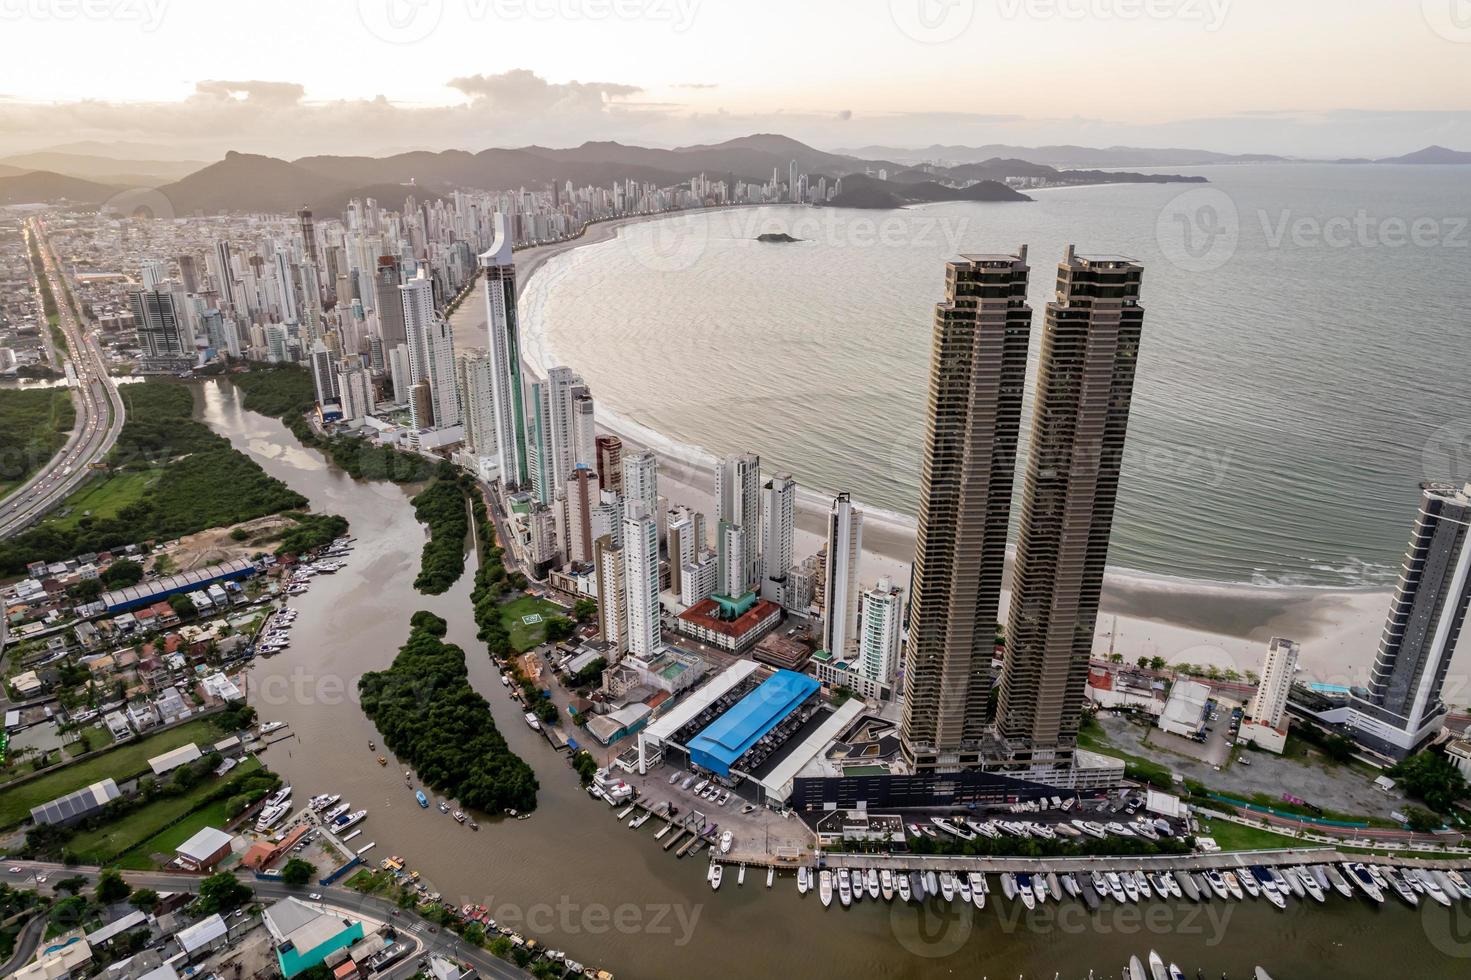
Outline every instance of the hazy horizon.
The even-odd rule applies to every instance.
[[[756,132],[779,132],[825,150],[984,144],[1170,147],[1316,158],[1395,156],[1432,144],[1471,150],[1471,108],[1463,81],[1471,58],[1471,21],[1457,16],[1459,0],[1364,0],[1350,8],[1323,0],[1301,0],[1285,9],[1253,0],[827,0],[792,7],[767,0],[336,0],[304,6],[264,0],[246,11],[187,0],[93,0],[86,6],[31,0],[11,0],[0,7],[11,47],[0,86],[0,153],[10,155],[79,142],[142,144],[172,159],[214,160],[230,149],[282,157],[540,145],[564,147],[601,139],[661,147],[708,143]]]

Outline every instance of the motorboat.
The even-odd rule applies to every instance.
[[[1066,891],[1071,897],[1076,898],[1080,897],[1081,891],[1076,875],[1071,872],[1061,875],[1061,884]]]
[[[970,872],[968,876],[972,902],[979,909],[984,910],[988,888],[984,874],[980,872]]]
[[[1442,887],[1429,872],[1423,869],[1409,872],[1417,875],[1424,886],[1425,892],[1430,898],[1439,904],[1448,907],[1452,904],[1450,898]]]
[[[1149,976],[1143,964],[1137,956],[1131,956],[1129,961],[1127,973],[1127,980],[1149,980]]]
[[[1235,875],[1237,881],[1240,888],[1248,895],[1254,898],[1260,897],[1261,893],[1261,888],[1254,874],[1244,869]]]
[[[1054,872],[1048,872],[1046,876],[1046,881],[1050,896],[1054,900],[1060,900],[1063,896],[1063,889],[1060,877]]]
[[[1449,879],[1465,899],[1471,899],[1471,883],[1457,870],[1448,870],[1443,873]]]
[[[1295,870],[1304,890],[1317,902],[1322,903],[1326,901],[1326,895],[1321,884],[1313,872],[1306,868],[1300,868]]]
[[[1230,893],[1230,897],[1238,901],[1244,900],[1246,896],[1246,892],[1236,874],[1228,871],[1221,875],[1223,881],[1226,889]]]
[[[809,873],[806,865],[798,868],[797,879],[797,886],[800,894],[804,894],[808,891],[809,885]]]
[[[852,890],[849,869],[843,868],[837,872],[839,898],[843,907],[848,907],[852,901]]]
[[[906,875],[914,901],[923,903],[925,896],[925,890],[923,881],[923,877],[918,871],[911,871]]]
[[[1450,877],[1450,873],[1444,870],[1438,869],[1434,869],[1430,873],[1435,877],[1437,882],[1448,897],[1453,900],[1464,897],[1459,889]]]
[[[1394,869],[1385,869],[1382,873],[1391,888],[1399,898],[1412,907],[1417,907],[1419,903],[1418,895]]]
[[[952,901],[955,895],[955,882],[953,876],[948,872],[942,872],[939,876],[940,895],[947,903]]]
[[[1039,905],[1045,902],[1048,894],[1048,889],[1045,877],[1039,873],[1032,876],[1032,884],[1034,895]]]
[[[1017,894],[1026,909],[1031,910],[1035,908],[1036,904],[1035,895],[1031,875],[1019,872],[1016,877],[1016,884]]]
[[[885,868],[879,873],[880,887],[880,892],[885,901],[892,901],[895,892],[893,875],[890,869]]]
[[[322,819],[329,823],[333,821],[350,810],[350,802],[343,802],[327,812]]]
[[[1193,902],[1200,902],[1202,899],[1197,882],[1192,874],[1188,872],[1182,872],[1177,875],[1172,875],[1172,879],[1186,898]]]
[[[827,869],[822,869],[819,874],[819,893],[820,899],[824,907],[830,906],[833,895],[833,889],[832,872]]]
[[[897,892],[900,899],[906,903],[910,901],[913,895],[910,885],[909,875],[901,871],[895,875],[895,883]]]
[[[1148,966],[1153,980],[1169,980],[1169,976],[1165,965],[1162,959],[1156,951],[1151,950],[1148,957]]]
[[[427,797],[422,790],[416,790],[415,795],[417,801],[421,808],[427,809],[429,806],[429,802]]]
[[[1222,900],[1226,900],[1230,897],[1229,890],[1222,875],[1219,871],[1212,869],[1205,872],[1205,879],[1212,893],[1218,898]]]
[[[719,842],[720,852],[723,854],[730,852],[733,842],[733,835],[731,831],[726,831],[722,833]]]
[[[1378,883],[1365,865],[1361,863],[1346,864],[1344,868],[1348,875],[1348,880],[1358,887],[1361,891],[1375,902],[1381,904],[1384,900],[1384,894]]]
[[[936,896],[940,894],[940,889],[938,883],[937,877],[934,871],[926,871],[923,876],[923,879],[925,891],[928,896]]]
[[[710,883],[713,890],[718,890],[723,878],[723,867],[717,862],[712,862],[710,872]]]
[[[1130,902],[1138,902],[1141,898],[1136,881],[1131,874],[1127,872],[1119,873],[1118,878],[1125,894]]]
[[[958,873],[953,876],[955,883],[955,889],[960,899],[963,904],[970,904],[973,897],[969,879],[965,873]]]
[[[1336,866],[1331,864],[1318,867],[1326,878],[1329,886],[1339,893],[1342,897],[1351,899],[1354,893],[1353,888],[1349,881]]]
[[[1000,877],[1003,894],[1009,900],[1014,900],[1017,896],[1017,884],[1014,874],[1010,872],[1003,872]]]
[[[1148,900],[1153,896],[1153,892],[1151,888],[1147,877],[1142,870],[1137,870],[1133,872],[1133,877],[1141,899]]]

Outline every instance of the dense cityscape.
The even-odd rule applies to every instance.
[[[1155,411],[1182,341],[1170,320],[1204,276],[1292,307],[1305,274],[1296,266],[1273,292],[1228,262],[1200,265],[1219,232],[1219,199],[1248,201],[1258,172],[1356,194],[1376,172],[1463,180],[1471,155],[1438,147],[1381,159],[1001,143],[826,150],[771,132],[677,146],[592,140],[562,149],[501,146],[291,158],[202,149],[109,151],[82,132],[0,160],[0,976],[28,979],[501,980],[772,973],[1097,977],[1460,975],[1471,896],[1471,715],[1456,654],[1471,601],[1471,479],[1453,444],[1458,409],[1447,395],[1422,467],[1375,514],[1404,545],[1389,591],[1263,589],[1248,602],[1220,584],[1165,580],[1133,593],[1115,557],[1128,488],[1159,477],[1140,415]],[[630,354],[569,282],[670,282],[716,306],[808,277],[825,260],[853,302],[822,313],[879,336],[857,388],[903,374],[883,347],[922,347],[917,441],[876,411],[861,439],[828,430],[857,473],[892,440],[918,461],[917,486],[884,471],[908,504],[894,513],[795,452],[758,451],[769,431],[833,423],[813,348],[860,341],[835,332],[748,351],[790,394],[731,407],[698,446],[645,410],[572,335]],[[924,266],[927,300],[899,325],[863,319],[872,273],[838,273],[839,229],[856,214],[957,222],[959,248]],[[670,349],[698,333],[654,302],[628,318],[670,401],[699,402],[716,375],[745,383],[753,367],[712,349],[695,372],[677,370]],[[1148,530],[1175,548],[1210,549],[1196,522],[1222,495],[1203,480],[1192,512]],[[1072,223],[1060,252],[998,237],[1050,209]],[[574,81],[545,114],[588,97],[600,108],[638,92]],[[284,98],[269,82],[207,83],[245,102]],[[1323,627],[1324,609],[1358,615],[1359,631]],[[881,243],[893,271],[919,241]],[[1415,358],[1455,355],[1426,339]]]

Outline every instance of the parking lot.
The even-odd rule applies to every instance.
[[[1240,706],[1232,702],[1218,699],[1213,702],[1212,714],[1207,717],[1204,742],[1152,727],[1145,737],[1145,743],[1201,762],[1214,767],[1224,767],[1230,758],[1236,729],[1240,721]]]

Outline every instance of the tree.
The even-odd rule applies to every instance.
[[[1422,832],[1432,832],[1439,829],[1443,823],[1442,818],[1437,814],[1416,806],[1405,806],[1406,823],[1411,830]]]
[[[1162,671],[1166,666],[1166,660],[1161,656],[1155,656],[1150,659],[1150,669],[1157,671]]]
[[[108,869],[103,871],[99,877],[96,889],[96,900],[103,905],[120,902],[128,898],[131,893],[132,889],[116,869]]]
[[[565,617],[553,615],[547,618],[544,623],[544,635],[547,642],[558,642],[572,636],[576,629],[576,625],[572,620]]]
[[[1147,667],[1150,659],[1144,656],[1137,657],[1136,665],[1142,669]]]
[[[56,882],[55,887],[57,891],[65,891],[73,895],[78,895],[87,883],[86,879],[80,875],[74,875]]]
[[[300,887],[306,885],[317,872],[316,867],[311,863],[302,859],[293,857],[288,860],[281,872],[282,879],[285,883],[294,887]]]
[[[513,948],[511,941],[507,936],[497,936],[491,942],[489,948],[492,954],[503,959],[508,958]]]
[[[1449,813],[1457,802],[1468,795],[1468,787],[1464,776],[1445,756],[1429,751],[1423,751],[1403,761],[1388,771],[1406,792],[1422,800],[1432,809],[1439,813]]]
[[[200,883],[199,897],[196,903],[197,909],[201,914],[227,913],[239,907],[252,898],[253,894],[252,890],[228,872],[220,872],[205,879]]]
[[[192,599],[186,594],[180,593],[169,597],[168,602],[174,613],[182,618],[190,617],[196,614],[197,609]]]
[[[1125,660],[1123,655],[1115,652],[1109,655],[1109,661],[1114,664],[1121,664]]]
[[[143,579],[144,572],[143,567],[137,562],[127,559],[120,559],[109,565],[100,575],[100,579],[107,588],[116,589],[136,584]]]
[[[596,601],[587,598],[577,599],[573,609],[573,616],[578,623],[585,624],[598,614],[598,607]]]
[[[160,898],[155,890],[147,888],[141,888],[132,892],[128,900],[134,907],[146,912],[151,912],[158,905]]]
[[[573,758],[573,767],[579,775],[582,785],[586,786],[591,782],[598,767],[594,758],[587,751],[579,751]]]
[[[74,600],[82,603],[94,601],[100,596],[103,590],[103,584],[100,579],[83,579],[69,589],[69,593]]]

